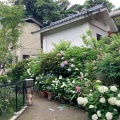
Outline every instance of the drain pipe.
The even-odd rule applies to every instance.
[[[120,16],[120,10],[118,10],[116,11],[110,12],[109,14],[110,18],[114,18]]]

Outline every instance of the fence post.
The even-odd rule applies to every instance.
[[[17,113],[18,109],[18,97],[17,88],[17,84],[15,88],[16,98],[16,110],[15,110]]]
[[[25,104],[25,81],[23,81],[23,107]]]

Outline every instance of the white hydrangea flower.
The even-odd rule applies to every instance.
[[[70,81],[70,79],[68,78],[65,80]]]
[[[117,99],[115,97],[111,97],[108,99],[108,103],[112,105],[116,105],[116,103]]]
[[[98,118],[97,114],[93,114],[92,116],[92,120],[98,120]]]
[[[74,62],[74,58],[69,59],[72,61],[70,62]]]
[[[78,104],[85,106],[88,102],[88,99],[87,98],[79,97],[77,99]]]
[[[64,51],[60,51],[61,54],[64,55]]]
[[[71,67],[74,67],[74,64],[71,64]]]
[[[76,68],[75,68],[76,71],[80,69]]]
[[[107,120],[112,120],[113,116],[111,112],[107,112],[106,115],[105,115]]]
[[[106,101],[104,97],[100,98],[99,102],[101,103],[105,103],[105,101]]]
[[[78,96],[77,101],[79,105],[83,105],[84,101],[83,97],[79,97]]]
[[[117,91],[117,87],[115,86],[111,86],[110,89],[111,91],[116,92]]]
[[[69,68],[66,70],[70,72],[72,70]]]
[[[84,102],[83,106],[84,106],[88,103],[88,99],[86,98],[84,98]]]
[[[62,76],[59,76],[59,79],[62,79]]]
[[[120,94],[118,94],[118,97],[120,97]]]
[[[120,100],[117,100],[116,102],[116,106],[120,107]]]
[[[101,111],[97,111],[98,118],[99,117],[101,117]]]
[[[114,111],[117,111],[117,109],[114,109]]]
[[[90,105],[89,107],[90,109],[95,107],[93,106],[95,105]]]
[[[92,96],[92,94],[89,94],[89,96]]]
[[[107,93],[108,91],[108,87],[104,86],[100,86],[98,89],[99,92],[102,93]]]
[[[101,81],[100,80],[96,80],[96,83],[101,83]]]

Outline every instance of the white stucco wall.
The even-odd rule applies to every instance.
[[[31,32],[37,30],[41,28],[36,24],[34,23],[29,23],[27,21],[23,29],[23,32],[20,38],[19,39],[19,43],[20,47],[16,52],[16,56],[18,56],[18,60],[22,60],[23,59],[23,55],[26,55],[33,56],[38,54],[41,47],[40,34],[38,33],[31,34]]]
[[[92,37],[97,38],[97,34],[103,35],[101,36],[104,37],[108,35],[107,32],[108,31],[110,31],[110,28],[107,24],[107,26],[103,23],[100,21],[94,20],[93,22],[92,20],[90,21],[85,23],[81,25],[75,26],[77,27],[72,27],[62,31],[53,33],[53,34],[44,35],[43,40],[43,51],[45,52],[49,52],[53,47],[52,42],[55,43],[59,44],[59,42],[60,40],[71,41],[73,46],[76,45],[74,46],[79,46],[84,45],[82,40],[81,35],[86,34],[84,33],[88,30],[91,30],[92,32]]]
[[[79,46],[83,45],[83,44],[82,40],[80,36],[83,35],[84,32],[85,34],[86,30],[90,29],[89,23],[86,23],[82,24],[82,25],[71,28],[58,32],[54,33],[55,34],[46,35],[44,36],[43,41],[43,51],[45,52],[49,52],[53,47],[52,42],[55,43],[59,44],[60,39],[61,40],[70,41],[72,42],[72,45]]]
[[[90,28],[92,32],[92,37],[96,38],[96,34],[99,34],[103,36],[101,37],[104,37],[108,35],[107,31],[110,31],[110,27],[109,26],[105,26],[102,22],[101,24],[101,21],[97,21],[93,20],[95,21],[90,22]]]

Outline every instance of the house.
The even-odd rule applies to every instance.
[[[39,52],[41,48],[40,35],[39,33],[31,34],[31,32],[37,30],[35,29],[39,29],[44,26],[39,22],[33,18],[32,17],[28,17],[28,18],[23,19],[25,20],[25,24],[22,30],[22,33],[20,38],[19,39],[19,47],[18,49],[13,51],[14,57],[15,58],[14,62],[15,62],[25,59],[29,58],[31,56],[36,56]]]
[[[68,17],[52,23],[48,26],[36,31],[32,32],[32,34],[40,33],[41,37],[41,42],[43,49],[44,52],[49,52],[53,47],[52,43],[59,43],[60,40],[72,41],[72,45],[79,46],[83,45],[83,42],[81,37],[80,36],[84,34],[87,30],[91,30],[92,34],[92,37],[96,38],[99,40],[101,36],[104,37],[108,35],[108,33],[115,32],[117,31],[117,28],[113,20],[113,19],[110,18],[108,9],[107,8],[105,4],[102,4],[95,6],[89,9],[83,11],[79,13]]]

